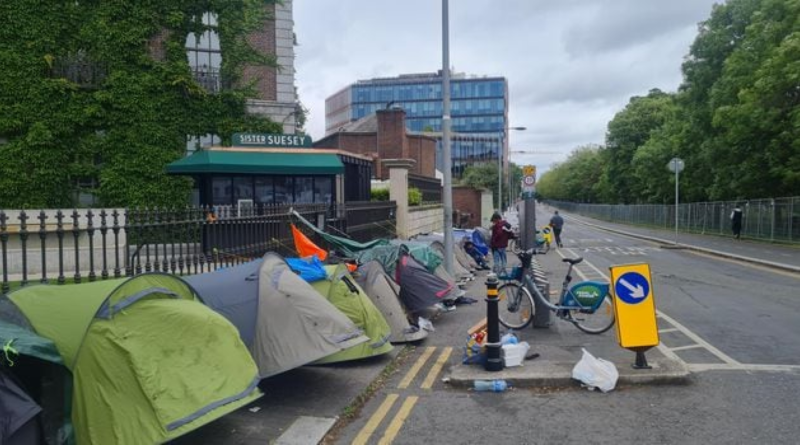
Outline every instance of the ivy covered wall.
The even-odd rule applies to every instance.
[[[226,142],[235,131],[280,132],[281,127],[264,118],[245,114],[245,101],[255,92],[239,81],[244,65],[275,65],[274,56],[259,55],[248,46],[246,36],[267,20],[274,0],[99,0],[63,2],[45,2],[34,0],[0,1],[0,185],[0,208],[73,207],[78,179],[99,184],[96,194],[103,206],[160,206],[185,204],[192,184],[187,178],[166,176],[163,167],[185,154],[187,135],[217,134]],[[201,19],[204,12],[216,13],[222,56],[221,77],[232,87],[216,94],[209,93],[193,80],[184,45],[188,34],[206,31]]]

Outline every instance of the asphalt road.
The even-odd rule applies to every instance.
[[[330,436],[327,443],[463,444],[486,443],[505,444],[548,443],[739,444],[797,444],[800,433],[797,410],[800,391],[800,278],[797,274],[705,255],[682,249],[663,248],[660,244],[616,234],[581,224],[567,215],[563,248],[550,252],[555,255],[585,257],[577,275],[583,279],[608,279],[609,266],[642,262],[650,263],[653,291],[659,316],[660,349],[683,360],[693,373],[692,384],[676,386],[622,386],[607,394],[578,389],[514,389],[501,393],[482,393],[450,387],[440,379],[441,369],[460,361],[463,332],[486,310],[483,303],[461,307],[455,312],[443,314],[435,322],[437,331],[405,361],[366,405],[355,420]],[[540,222],[550,218],[543,207],[537,217]],[[481,286],[473,286],[473,297],[479,291]]]

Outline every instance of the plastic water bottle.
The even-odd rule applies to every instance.
[[[504,392],[508,386],[506,380],[474,380],[474,391],[485,392],[489,391],[496,392]]]

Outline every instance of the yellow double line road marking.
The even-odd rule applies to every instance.
[[[360,431],[353,441],[353,445],[365,445],[378,428],[399,398],[398,394],[387,394],[385,399]],[[388,425],[384,434],[378,443],[382,445],[389,445],[393,442],[420,396],[407,396],[403,402],[397,413]],[[436,347],[426,347],[422,354],[398,384],[398,389],[404,389],[408,388],[422,368],[435,352]],[[453,347],[446,347],[442,351],[420,386],[423,389],[431,389],[436,379],[452,353]]]
[[[410,370],[406,374],[398,385],[398,389],[403,389],[407,388],[427,361],[432,355],[436,348],[434,347],[426,347],[423,353],[417,360]]]

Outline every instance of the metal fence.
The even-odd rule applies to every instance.
[[[686,232],[721,235],[731,235],[731,212],[738,203],[743,210],[742,237],[774,242],[800,243],[800,197],[789,197],[740,201],[724,201],[678,204],[678,230]],[[583,204],[567,202],[549,202],[549,204],[567,211],[611,222],[657,227],[675,230],[675,205],[617,205]]]
[[[306,219],[327,232],[361,241],[367,241],[378,237],[393,238],[395,234],[395,202],[360,202],[331,205],[279,205],[192,207],[177,209],[109,209],[17,211],[0,211],[0,267],[2,271],[1,293],[33,282],[65,284],[134,275],[154,271],[183,275],[201,273],[249,261],[271,251],[290,256],[295,254],[290,225],[293,220],[290,210],[295,210]],[[324,241],[302,224],[296,225],[324,248]]]
[[[408,184],[409,188],[418,188],[422,194],[422,201],[426,203],[438,203],[442,202],[442,184],[440,180],[436,178],[432,178],[415,174],[409,173],[408,178]]]

